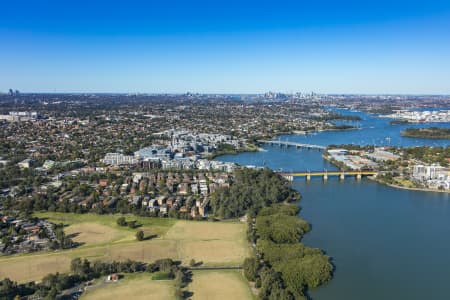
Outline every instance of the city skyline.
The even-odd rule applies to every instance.
[[[322,1],[321,3],[252,1],[245,2],[233,1],[211,3],[203,1],[187,3],[176,1],[167,4],[133,1],[122,4],[99,1],[95,3],[79,2],[75,4],[50,1],[29,4],[25,7],[10,3],[4,5],[5,11],[12,12],[0,18],[0,37],[3,42],[0,51],[0,92],[7,92],[10,87],[25,92],[137,93],[184,93],[188,91],[203,93],[263,93],[269,90],[288,93],[301,91],[322,93],[371,94],[450,94],[450,40],[447,33],[450,29],[450,5],[444,1],[398,1],[391,3],[383,0],[372,3]]]

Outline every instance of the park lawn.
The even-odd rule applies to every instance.
[[[114,260],[119,261],[123,261],[128,259],[146,262],[152,262],[158,259],[167,258],[177,258],[176,242],[172,240],[153,239],[153,240],[139,242],[133,241],[104,245],[88,247],[82,247],[60,251],[42,252],[27,254],[0,257],[0,279],[7,277],[18,282],[39,281],[47,274],[56,272],[65,273],[70,272],[70,263],[72,259],[79,257],[89,259],[90,261],[101,260],[110,261]]]
[[[118,215],[79,214],[71,213],[46,212],[42,213],[35,213],[36,217],[45,218],[54,223],[62,223],[69,226],[65,230],[66,234],[70,235],[74,235],[73,240],[81,243],[87,246],[95,244],[118,242],[134,240],[136,231],[142,229],[147,236],[160,236],[166,233],[169,228],[175,223],[175,220],[166,218],[147,218],[130,215]],[[133,229],[126,226],[120,226],[116,224],[117,219],[122,216],[128,221],[135,220],[143,226]]]
[[[253,295],[251,292],[250,288],[241,271],[237,270],[199,270],[193,272],[192,281],[185,289],[188,291],[193,293],[192,299],[199,300],[243,299],[254,299]]]
[[[123,240],[132,240],[133,236],[130,232],[123,230],[113,228],[109,226],[91,222],[82,223],[75,223],[70,225],[64,229],[65,234],[72,238],[73,241],[81,244],[82,245],[89,245],[101,243],[113,242]]]
[[[59,272],[62,273],[68,272],[70,267],[71,257],[67,255],[60,255],[56,253],[54,255],[47,252],[38,255],[34,254],[29,254],[14,256],[10,256],[0,257],[0,279],[9,278],[12,280],[17,281],[21,283],[41,280],[46,274]]]
[[[121,299],[130,299],[137,300],[152,299],[165,300],[174,299],[175,288],[172,280],[164,280],[157,281],[151,280],[151,274],[147,273],[141,273],[139,274],[125,274],[124,278],[114,283],[107,283],[102,286],[89,290],[82,294],[81,300],[98,300]]]
[[[246,239],[246,228],[245,224],[238,222],[205,222],[177,221],[169,230],[163,238],[169,240],[175,240],[177,247],[178,257],[186,266],[192,258],[193,259],[207,266],[218,266],[241,265],[246,257],[250,256],[250,250],[248,242]]]
[[[103,215],[51,213],[39,213],[38,217],[45,217],[54,222],[68,224],[67,229],[80,234],[75,237],[86,244],[76,248],[65,250],[34,253],[0,257],[0,279],[7,277],[18,282],[39,281],[47,274],[56,272],[65,273],[70,272],[70,261],[78,257],[93,260],[121,261],[129,259],[138,261],[151,262],[163,258],[171,258],[175,260],[181,260],[186,265],[193,259],[207,266],[221,266],[240,265],[250,253],[250,249],[245,237],[245,224],[236,222],[210,222],[178,221],[171,219],[149,218],[143,218],[128,216],[126,220],[136,220],[144,226],[138,228],[152,233],[156,232],[163,233],[155,238],[140,242],[135,240],[135,233],[138,229],[117,226],[116,220],[120,215]]]
[[[55,223],[61,223],[68,225],[65,229],[66,234],[74,235],[73,240],[81,243],[81,246],[73,249],[25,254],[0,257],[0,279],[7,277],[20,282],[35,281],[41,280],[46,274],[59,272],[64,273],[69,272],[71,260],[78,257],[87,258],[91,260],[124,260],[128,259],[148,262],[152,262],[157,259],[177,256],[175,241],[169,240],[163,240],[159,237],[166,232],[176,221],[172,219],[152,218],[146,218],[129,215],[125,216],[127,220],[137,220],[142,226],[135,229],[118,226],[116,221],[121,215],[107,215],[85,214],[62,213],[47,212],[34,214],[41,218],[46,218]],[[146,236],[157,235],[157,238],[146,241],[139,242],[135,240],[135,234],[137,230],[144,230]]]

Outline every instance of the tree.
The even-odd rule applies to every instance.
[[[250,281],[255,281],[259,267],[259,264],[256,258],[252,257],[245,259],[243,265],[244,274],[246,278]]]
[[[136,238],[139,242],[140,241],[144,240],[144,232],[141,230],[139,230],[136,234]]]
[[[49,292],[45,298],[43,299],[45,299],[48,300],[46,299],[51,300],[56,299],[57,293],[57,292],[56,288],[52,287],[54,288],[51,288]]]
[[[134,221],[131,221],[127,222],[128,227],[131,228],[136,228],[138,225],[137,226],[136,221],[132,220]]]
[[[71,271],[75,274],[82,276],[85,276],[91,273],[90,262],[86,259],[83,260],[79,258],[76,258],[71,261]]]
[[[297,192],[291,188],[288,182],[284,180],[281,176],[269,170],[257,170],[243,169],[235,172],[235,177],[232,185],[228,188],[220,188],[212,195],[210,205],[214,214],[223,218],[231,218],[241,216],[250,211],[257,213],[262,208],[273,204],[287,201],[298,200],[299,196]]]
[[[126,226],[127,224],[126,219],[125,221],[125,217],[119,217],[116,222],[118,222],[116,223],[120,226]]]

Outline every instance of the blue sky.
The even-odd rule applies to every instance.
[[[175,0],[171,1],[55,1],[3,1],[0,22],[0,91],[6,92],[10,88],[33,92],[169,92],[258,93],[266,91],[340,93],[391,93],[450,94],[450,1],[431,0],[425,1],[382,0],[374,1],[302,1],[238,1],[234,0],[218,1]]]

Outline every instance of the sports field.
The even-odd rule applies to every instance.
[[[70,262],[75,257],[87,258],[92,261],[97,260],[124,260],[128,259],[149,262],[162,258],[171,258],[175,260],[181,260],[187,265],[192,258],[206,266],[229,265],[239,265],[249,253],[249,247],[245,237],[245,224],[234,222],[209,222],[179,221],[172,219],[150,218],[141,218],[127,215],[127,220],[137,220],[142,226],[137,229],[117,226],[116,221],[119,215],[108,215],[49,213],[39,214],[39,217],[46,217],[53,222],[67,224],[66,233],[74,235],[74,240],[83,243],[80,247],[73,249],[0,257],[0,279],[7,277],[20,282],[39,280],[48,273],[69,272]],[[142,229],[147,235],[156,235],[155,238],[139,242],[135,238],[135,234],[138,229]]]

